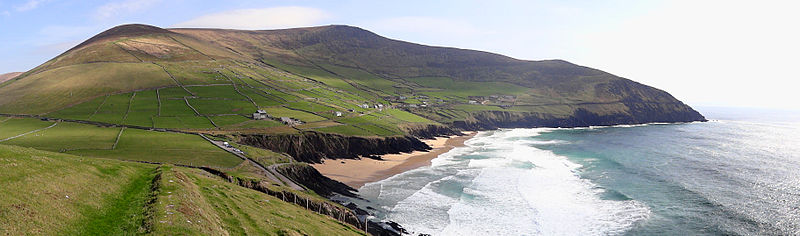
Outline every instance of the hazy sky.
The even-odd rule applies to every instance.
[[[392,3],[381,1],[254,1],[128,0],[106,1],[76,0],[0,0],[0,72],[23,71],[30,69],[103,30],[123,23],[142,23],[165,27],[207,27],[253,29],[268,29],[335,24],[344,24],[358,26],[388,37],[418,43],[490,51],[526,60],[561,59],[602,70],[665,90],[691,105],[755,107],[800,109],[800,92],[797,74],[792,71],[800,68],[800,4],[790,1],[582,1],[575,0],[527,1],[399,1]]]

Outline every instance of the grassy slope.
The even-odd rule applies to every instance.
[[[158,222],[155,225],[155,233],[161,235],[174,235],[178,234],[193,235],[197,234],[212,235],[362,235],[357,230],[326,217],[305,209],[259,192],[230,184],[199,170],[173,167],[165,169],[156,208]]]
[[[2,142],[0,144],[13,145],[36,148],[42,150],[62,152],[83,156],[116,159],[215,167],[224,169],[234,167],[242,163],[241,159],[216,147],[197,135],[151,131],[136,129],[125,129],[120,136],[121,127],[102,127],[91,125],[66,122],[60,122],[54,127]],[[0,117],[0,139],[8,138],[6,136],[14,136],[52,125],[54,123],[30,118],[25,119]]]
[[[157,66],[145,63],[91,63],[66,66],[34,74],[0,87],[0,112],[11,113],[18,113],[22,112],[36,114],[53,111],[61,108],[90,100],[96,97],[111,93],[164,86],[174,85],[167,75]]]
[[[158,235],[229,235],[234,234],[283,235],[362,235],[358,231],[347,225],[262,193],[234,185],[196,169],[153,165],[92,158],[87,158],[20,147],[0,145],[0,185],[0,233],[10,235],[33,234],[56,235],[129,235],[147,233]],[[156,193],[151,192],[154,178],[160,173],[161,178],[156,182],[160,187]],[[152,207],[146,204],[154,198]]]
[[[215,116],[237,114],[246,116],[257,109],[265,109],[275,119],[285,116],[311,123],[306,129],[351,135],[382,136],[402,134],[403,128],[424,124],[448,123],[469,118],[471,114],[486,111],[534,112],[548,117],[567,118],[580,109],[600,115],[631,115],[631,106],[656,107],[665,113],[693,111],[666,93],[604,72],[559,61],[524,61],[484,52],[425,46],[391,40],[354,27],[334,26],[256,32],[229,30],[182,29],[166,30],[148,26],[135,25],[112,28],[12,81],[0,84],[0,112],[36,114],[44,113],[57,118],[88,119],[110,123],[122,123],[149,127],[242,132],[253,130],[268,133],[281,133],[292,128],[278,127],[268,122],[250,122],[235,116]],[[378,115],[382,119],[373,119],[354,124],[346,119],[376,112],[374,108],[359,108],[361,104],[422,105],[426,103],[430,106],[408,110],[419,115],[412,118],[402,112],[389,111]],[[491,95],[516,95],[515,102],[494,101],[483,105],[468,105],[469,96],[486,96]],[[140,100],[130,92],[141,89],[148,90],[135,92],[148,97]],[[335,111],[344,113],[342,117],[333,116]],[[159,99],[152,99],[157,87]]]
[[[135,163],[122,163],[118,161],[80,157],[0,144],[0,172],[4,173],[0,178],[0,220],[0,232],[10,235],[19,235],[29,233],[49,235],[68,234],[121,234],[125,232],[134,233],[139,231],[143,220],[144,202],[148,195],[149,179],[153,177],[155,166]]]

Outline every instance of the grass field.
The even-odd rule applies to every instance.
[[[337,126],[333,126],[318,128],[313,129],[320,132],[333,133],[346,135],[361,136],[376,136],[377,134],[368,131],[358,127],[350,125],[341,125]]]
[[[70,105],[85,101],[89,98],[105,95],[110,93],[172,85],[172,80],[157,66],[147,63],[93,63],[67,66],[39,73],[0,88],[0,112],[11,113],[18,113],[37,114],[55,111]],[[24,87],[36,87],[36,90],[28,90]]]
[[[257,109],[250,101],[246,100],[227,100],[205,99],[200,98],[198,99],[189,99],[189,103],[201,114],[250,114],[254,113]]]
[[[200,166],[214,166],[228,168],[235,166],[243,161],[239,158],[218,148],[196,135],[176,133],[150,131],[130,128],[123,131],[120,137],[120,127],[100,127],[92,125],[66,122],[61,122],[51,128],[2,142],[0,144],[14,145],[50,151],[65,152],[76,155],[118,159],[156,162],[163,163],[188,164]],[[9,119],[0,124],[1,137],[12,134],[20,134],[52,125],[54,123],[31,119]],[[115,142],[117,142],[116,149],[111,149]]]
[[[500,82],[473,82],[455,81],[451,78],[443,77],[420,77],[418,78],[407,78],[403,80],[415,83],[426,88],[424,89],[418,89],[420,93],[438,97],[456,96],[465,99],[469,96],[487,96],[496,94],[505,95],[513,95],[522,94],[529,90],[529,89],[508,83]]]
[[[197,96],[203,98],[225,98],[237,100],[247,99],[237,93],[232,85],[227,86],[198,86],[186,87],[191,91]]]
[[[159,101],[157,99],[155,90],[150,90],[148,91],[136,92],[131,105],[130,109],[124,122],[124,124],[141,126],[148,127],[153,127],[152,117],[158,115],[159,104],[158,106]]]
[[[176,167],[163,168],[162,189],[159,193],[156,204],[157,220],[154,229],[154,233],[160,235],[364,235],[360,231],[332,219],[256,191],[227,183],[216,177],[211,176],[199,170]]]
[[[126,163],[113,160],[80,157],[14,146],[0,145],[0,186],[0,233],[11,235],[39,234],[44,235],[119,235],[140,233],[140,228],[144,221],[145,209],[144,204],[149,192],[150,180],[154,175],[155,166],[136,163]]]
[[[384,110],[380,112],[386,114],[394,118],[403,121],[407,122],[424,123],[431,123],[433,122],[429,120],[412,113],[407,112],[402,110],[394,109],[384,109]]]
[[[160,97],[163,101],[163,99],[172,98],[182,98],[187,96],[191,96],[192,95],[182,88],[180,87],[168,87],[170,88],[166,88],[158,89],[159,98]]]
[[[125,94],[121,94],[108,96],[102,104],[98,109],[96,113],[90,116],[89,120],[108,123],[114,124],[118,124],[122,123],[123,118],[128,110],[132,93],[127,93]]]
[[[279,127],[283,127],[286,126],[282,123],[277,121],[271,120],[250,120],[245,122],[234,125],[227,126],[228,128],[235,129],[260,128]]]
[[[273,108],[264,108],[265,111],[270,115],[274,117],[289,117],[293,118],[298,119],[305,122],[310,122],[326,120],[326,118],[313,114],[306,112],[294,110],[282,107],[277,107]]]
[[[333,219],[257,191],[235,185],[200,170],[166,165],[161,166],[96,158],[88,158],[21,147],[0,145],[0,186],[0,233],[7,235],[137,235],[141,234],[172,235],[364,235],[360,231]],[[274,153],[266,153],[264,159],[278,160]],[[319,197],[307,196],[318,201],[323,200]]]
[[[106,128],[83,124],[62,122],[54,127],[4,142],[3,144],[13,145],[36,148],[36,149],[59,152],[82,149],[110,149],[114,143],[121,128]]]
[[[78,104],[74,106],[65,108],[61,110],[54,112],[48,114],[48,116],[67,119],[84,120],[88,120],[91,115],[96,111],[105,100],[108,96],[101,96],[86,102]]]
[[[214,128],[214,125],[210,122],[208,118],[200,116],[181,116],[179,117],[153,117],[154,123],[154,127],[161,128],[168,128],[191,129],[205,129]]]
[[[53,124],[52,122],[40,121],[42,120],[27,118],[16,118],[0,117],[5,121],[0,123],[0,140],[1,140],[15,136],[31,131],[47,127]]]
[[[184,164],[198,166],[208,166],[226,168],[230,168],[235,166],[242,162],[241,159],[213,145],[197,135],[150,131],[134,129],[126,129],[122,134],[118,144],[114,150],[79,150],[72,152],[77,155],[141,161],[146,161],[164,163]]]
[[[196,114],[186,103],[186,101],[182,99],[163,99],[162,97],[161,104],[161,117],[176,116],[195,116]]]
[[[221,127],[225,127],[240,124],[244,122],[250,121],[253,119],[244,116],[238,115],[231,115],[229,116],[214,116],[210,117],[214,122],[216,124]]]
[[[213,62],[195,61],[184,61],[182,62],[164,62],[158,63],[165,67],[181,84],[186,85],[209,84],[218,84],[231,83],[213,69],[218,67],[217,63]]]
[[[277,101],[269,95],[262,91],[249,88],[240,88],[240,91],[244,94],[250,97],[260,107],[264,107],[275,106],[282,104],[281,102]]]

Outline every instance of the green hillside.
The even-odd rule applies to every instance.
[[[143,25],[124,25],[103,32],[40,66],[0,85],[0,113],[41,115],[45,117],[92,121],[155,128],[244,133],[292,133],[302,131],[314,131],[364,136],[388,136],[405,134],[409,129],[426,125],[451,125],[455,122],[475,120],[487,112],[511,112],[546,120],[597,117],[585,124],[630,123],[703,120],[701,115],[663,91],[597,70],[561,61],[524,61],[486,52],[426,46],[388,39],[358,28],[346,26],[329,26],[280,30],[254,31],[204,29],[164,29]],[[263,120],[253,120],[251,114],[260,109],[266,111],[270,118]],[[281,121],[282,116],[301,122],[288,125]]]
[[[12,146],[0,145],[0,186],[0,233],[7,235],[38,234],[47,235],[133,235],[142,234],[165,235],[238,235],[242,234],[259,235],[364,235],[351,227],[266,194],[232,184],[200,170],[187,168],[136,163],[94,158],[88,158]]]
[[[416,138],[453,134],[459,130],[493,129],[500,127],[559,127],[704,120],[703,116],[665,92],[605,72],[557,60],[525,61],[485,52],[421,45],[388,39],[356,27],[333,26],[261,31],[209,29],[165,29],[144,25],[124,25],[107,30],[31,70],[0,83],[0,172],[0,229],[0,233],[15,235],[29,233],[52,235],[141,234],[176,235],[351,235],[364,233],[351,227],[363,223],[326,197],[336,191],[350,191],[304,164],[285,165],[296,161],[317,162],[324,158],[357,157],[426,149],[430,148]],[[291,176],[308,178],[288,179],[276,170],[288,166]],[[316,204],[319,214],[309,210],[309,203]],[[304,199],[307,205],[301,207],[297,199]]]

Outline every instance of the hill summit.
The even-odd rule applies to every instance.
[[[120,105],[134,110],[119,111],[124,118],[107,120],[111,123],[124,122],[135,109],[137,95],[152,91],[156,106],[141,114],[141,126],[159,128],[267,128],[275,125],[254,125],[244,120],[257,110],[264,110],[278,122],[281,116],[308,125],[301,130],[363,135],[391,135],[408,133],[415,127],[427,125],[444,125],[452,128],[475,129],[506,127],[561,127],[659,122],[685,122],[706,120],[702,115],[664,91],[601,71],[560,60],[529,61],[481,51],[429,46],[389,39],[357,27],[338,25],[277,30],[169,29],[137,24],[117,26],[101,33],[11,81],[0,84],[0,112],[6,113],[94,119],[94,115],[81,112],[102,112],[107,99],[123,96]],[[197,125],[199,120],[207,120],[209,124]]]

